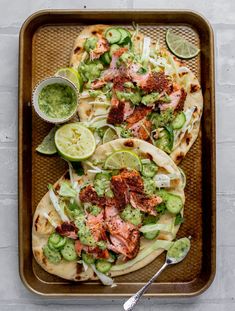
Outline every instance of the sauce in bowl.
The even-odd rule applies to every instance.
[[[77,109],[78,99],[76,87],[69,81],[63,78],[59,77],[53,77],[42,81],[37,87],[33,94],[33,104],[36,111],[40,117],[49,122],[56,123],[62,123],[67,121],[76,113]]]
[[[70,116],[73,112],[77,104],[76,98],[77,98],[75,91],[71,87],[57,83],[45,86],[41,91],[39,95],[39,109],[49,117],[58,119],[63,118]]]

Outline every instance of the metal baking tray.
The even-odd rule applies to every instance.
[[[126,11],[114,10],[97,11],[81,10],[49,10],[35,13],[24,22],[20,32],[19,61],[19,151],[18,156],[19,166],[19,269],[21,278],[26,287],[32,291],[43,296],[80,297],[118,297],[129,296],[138,290],[163,263],[165,254],[163,254],[150,264],[138,271],[116,278],[117,287],[112,288],[103,286],[98,282],[86,282],[82,283],[70,282],[51,275],[38,266],[33,257],[31,249],[31,229],[33,213],[38,203],[47,190],[47,184],[55,182],[64,172],[66,168],[65,162],[57,157],[41,156],[35,152],[35,148],[48,132],[51,126],[36,116],[31,104],[31,92],[35,85],[42,79],[55,73],[58,68],[68,66],[70,54],[76,37],[84,26],[99,23],[119,25],[131,27],[133,20],[140,25],[140,31],[154,39],[159,38],[161,43],[165,46],[165,33],[168,28],[172,28],[191,42],[200,47],[201,51],[199,56],[185,62],[194,72],[201,82],[204,99],[204,109],[200,133],[195,143],[181,164],[186,173],[187,179],[185,213],[185,222],[181,227],[177,237],[192,236],[192,247],[188,256],[181,264],[168,268],[151,287],[146,296],[193,296],[201,293],[208,288],[213,280],[216,268],[215,255],[216,250],[215,221],[216,214],[215,127],[214,68],[214,55],[213,32],[209,23],[200,15],[191,11],[175,11],[153,10],[149,11],[131,10]]]

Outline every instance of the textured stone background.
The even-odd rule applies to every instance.
[[[199,297],[191,299],[144,299],[135,310],[167,310],[230,311],[235,310],[235,266],[235,243],[234,239],[235,231],[235,168],[234,164],[235,156],[235,69],[235,2],[231,0],[210,0],[204,1],[180,0],[176,1],[150,0],[99,0],[76,1],[68,0],[36,0],[20,0],[16,1],[0,0],[0,173],[0,295],[0,310],[22,310],[26,311],[49,310],[122,310],[122,300],[61,300],[43,299],[28,292],[21,283],[18,275],[17,222],[17,105],[18,49],[18,35],[21,24],[30,14],[40,9],[53,8],[85,8],[89,9],[106,8],[127,8],[190,9],[198,11],[208,18],[213,26],[215,34],[216,71],[217,144],[217,273],[214,283],[204,294]]]

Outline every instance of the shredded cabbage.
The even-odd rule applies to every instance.
[[[88,104],[97,105],[111,106],[110,105],[110,103],[109,102],[95,101],[90,101],[92,102],[88,102]]]
[[[144,62],[146,66],[149,59],[150,51],[151,38],[149,37],[144,37],[143,48],[142,52],[141,61],[143,64]]]
[[[87,264],[82,260],[78,260],[80,261],[76,261],[81,264],[82,264],[85,272],[87,271],[89,267],[88,264]]]
[[[155,66],[164,67],[164,69],[167,65],[167,62],[165,58],[161,57],[158,57],[157,60],[154,59],[150,57],[149,59],[150,63],[151,63]]]
[[[89,98],[90,96],[89,92],[86,91],[82,92],[79,96],[79,98],[86,99],[84,98]]]
[[[58,198],[55,194],[51,185],[49,188],[49,195],[54,208],[55,208],[55,209],[63,222],[69,222],[69,219],[60,206]]]
[[[94,264],[91,264],[91,266],[93,270],[96,274],[97,276],[103,284],[104,285],[110,286],[112,287],[116,286],[116,283],[115,285],[113,279],[104,274],[97,270]]]
[[[83,122],[84,125],[88,127],[98,127],[103,125],[107,123],[106,120],[106,116],[104,115],[100,115],[102,116],[97,116],[90,120],[86,122]]]
[[[59,191],[58,193],[60,196],[72,198],[76,198],[77,195],[77,191],[73,188],[72,189],[72,185],[71,185],[67,182],[61,182]]]
[[[187,129],[188,133],[189,133],[193,130],[195,123],[196,123],[200,120],[200,116],[197,115],[197,119],[196,117],[190,125],[189,125]]]
[[[96,108],[94,112],[94,116],[107,116],[108,113],[107,108],[107,107],[102,106],[104,107],[99,106],[101,107]]]
[[[136,35],[137,37],[139,30],[139,25],[137,24],[133,24],[133,26],[135,30],[133,33],[131,40],[133,41]]]
[[[55,229],[57,226],[58,226],[56,222],[45,212],[44,211],[43,215],[50,223]]]
[[[160,52],[161,47],[160,43],[160,39],[159,38],[156,42],[155,47],[155,52],[158,53]]]
[[[102,169],[92,164],[93,163],[89,161],[85,161],[84,163],[92,168],[92,170],[90,169],[86,171],[90,173],[96,173],[94,174],[107,172],[106,170],[102,170]]]
[[[142,121],[141,127],[145,130],[145,131],[148,135],[151,140],[153,145],[154,145],[155,142],[152,137],[151,134],[146,127]]]
[[[71,162],[66,160],[67,164],[68,162],[69,170],[69,174],[71,183],[74,188],[74,183],[73,172],[73,168],[71,163],[69,163]]]
[[[151,162],[151,160],[149,159],[142,159],[141,162],[143,164],[150,164]]]
[[[180,80],[180,85],[185,86],[183,87],[187,90],[191,82],[191,79],[189,74],[185,74],[183,75],[179,78]],[[181,73],[188,73],[191,71],[186,67],[182,66],[178,68],[178,71],[179,75]]]
[[[189,68],[188,68],[184,66],[180,66],[178,70],[178,73],[189,72],[190,72]]]
[[[93,132],[95,133],[93,134],[95,139],[96,145],[97,145],[102,141],[100,137],[97,132]]]
[[[139,253],[135,258],[123,264],[118,265],[114,265],[111,269],[111,271],[117,271],[124,270],[131,267],[136,263],[140,261],[150,255],[155,250],[163,248],[164,250],[168,250],[173,244],[174,242],[169,241],[165,240],[156,240],[149,246],[145,248],[141,251]]]
[[[179,170],[181,175],[182,184],[182,188],[184,189],[186,185],[186,176],[182,168],[178,167]]]
[[[176,64],[174,60],[172,55],[170,54],[168,54],[168,60],[173,70],[174,70],[174,74],[176,75],[176,81],[179,85],[179,80],[180,80],[178,72],[178,69]]]
[[[158,223],[156,224],[149,224],[142,226],[139,230],[140,232],[145,233],[146,233],[159,230],[162,231],[170,233],[172,232],[173,227],[172,223],[170,224],[162,224]]]
[[[86,51],[82,54],[81,61],[82,62],[84,62],[89,56],[89,55]]]

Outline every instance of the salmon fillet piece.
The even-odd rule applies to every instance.
[[[160,204],[162,202],[162,198],[158,196],[154,196],[150,198],[145,195],[146,194],[141,194],[133,192],[131,193],[130,194],[130,202],[132,206],[133,207],[138,209],[146,213],[148,213],[151,215],[155,216],[157,215],[156,206]]]
[[[97,193],[94,188],[90,185],[88,185],[80,191],[79,196],[81,202],[86,203],[90,203],[98,205],[98,206],[103,207],[105,206],[106,201],[105,197],[99,197]]]
[[[126,120],[129,125],[132,125],[138,122],[143,119],[151,112],[152,108],[143,105],[139,105],[141,106],[137,106],[134,111],[133,114],[128,117],[127,120]]]
[[[107,229],[110,233],[110,243],[108,243],[108,248],[113,251],[117,253],[122,254],[127,258],[130,259],[134,258],[137,254],[139,249],[140,239],[140,234],[136,227],[130,223],[126,222],[121,219],[119,215],[114,216],[106,220]]]

